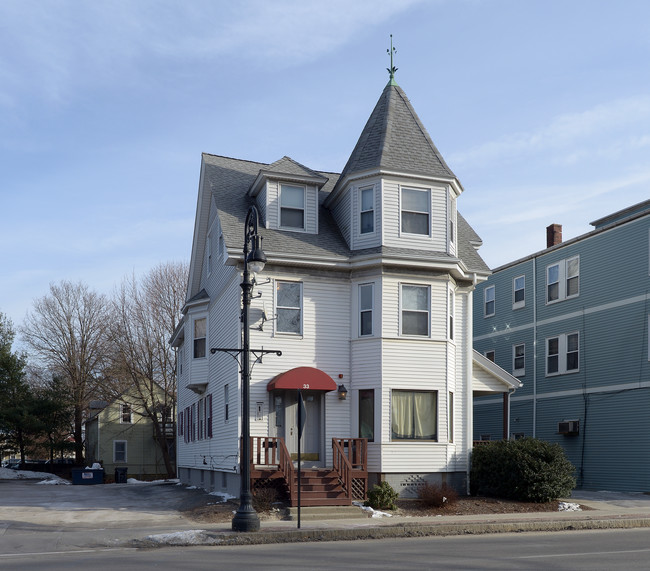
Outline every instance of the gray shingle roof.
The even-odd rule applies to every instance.
[[[423,260],[455,259],[446,253],[388,247],[375,248],[357,251],[351,251],[336,224],[330,211],[321,204],[332,191],[339,177],[336,173],[310,171],[329,179],[319,192],[319,234],[260,228],[260,233],[263,238],[263,247],[268,257],[275,255],[294,255],[304,259],[321,258],[344,262],[355,257],[372,254],[381,254]],[[237,251],[243,247],[245,218],[249,207],[254,201],[246,193],[260,171],[270,169],[268,164],[213,155],[204,154],[205,175],[204,184],[208,185],[218,212],[226,246]],[[481,241],[459,213],[458,226],[459,256],[470,271],[486,272],[490,271],[470,242]]]
[[[381,168],[410,173],[445,178],[456,178],[437,149],[427,131],[422,124],[406,95],[399,86],[388,84],[384,89],[350,157],[341,174],[341,180],[349,175],[373,169]]]

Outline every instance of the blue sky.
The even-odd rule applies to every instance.
[[[0,4],[0,309],[19,326],[33,299],[46,295],[51,282],[80,280],[108,295],[126,274],[145,272],[162,261],[189,259],[202,151],[270,163],[286,155],[314,169],[340,172],[387,80],[389,34],[396,45],[397,82],[403,88],[439,149],[465,188],[458,207],[485,242],[480,252],[491,268],[544,248],[547,224],[562,223],[565,239],[590,231],[589,221],[650,198],[650,2],[587,0],[345,0],[136,1],[4,0]]]

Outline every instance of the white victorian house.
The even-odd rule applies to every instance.
[[[241,349],[241,289],[245,218],[250,205],[257,205],[267,265],[256,277],[250,312],[250,349],[282,351],[281,357],[253,352],[250,390],[251,488],[273,485],[295,500],[295,476],[298,447],[296,412],[298,388],[305,400],[306,422],[300,445],[305,490],[302,505],[346,503],[365,494],[367,486],[384,479],[405,496],[423,482],[446,482],[463,492],[467,489],[472,436],[472,393],[511,393],[521,383],[472,349],[472,291],[491,272],[476,251],[482,242],[456,208],[464,188],[442,158],[401,88],[392,79],[383,91],[341,175],[312,170],[286,156],[271,164],[203,154],[188,289],[183,319],[171,341],[178,351],[178,474],[181,482],[238,495],[241,422],[240,364],[230,353],[210,349]]]

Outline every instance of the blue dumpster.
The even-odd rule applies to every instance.
[[[103,484],[104,480],[104,469],[72,469],[72,485],[86,485]]]

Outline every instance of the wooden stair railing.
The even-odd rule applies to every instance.
[[[333,456],[333,464],[334,468],[338,473],[344,490],[350,500],[353,498],[353,485],[355,478],[363,481],[363,491],[362,496],[365,496],[367,484],[367,439],[361,438],[332,438]]]

